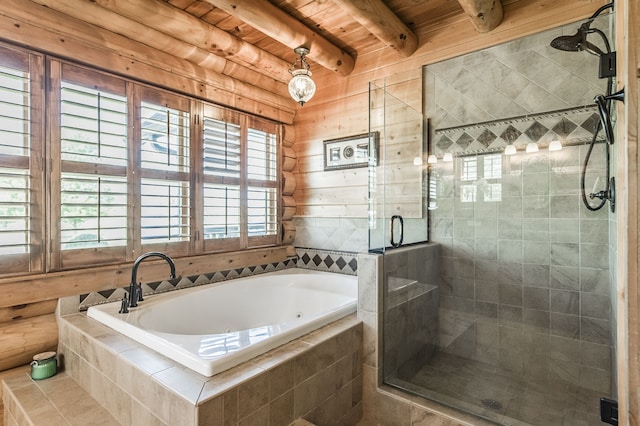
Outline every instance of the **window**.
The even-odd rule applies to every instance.
[[[129,134],[129,109],[126,82],[106,75],[50,60],[50,68],[52,76],[52,89],[56,94],[56,102],[50,106],[50,111],[60,119],[52,129],[52,155],[56,165],[53,170],[52,189],[52,208],[56,218],[57,231],[53,236],[53,248],[52,265],[53,269],[74,267],[90,264],[115,262],[125,260],[127,251],[129,222],[128,146]]]
[[[141,134],[140,139],[141,174],[140,191],[141,195],[140,210],[141,241],[144,246],[144,251],[157,250],[176,255],[187,255],[190,251],[188,244],[191,238],[191,155],[190,100],[181,97],[145,88],[141,90],[142,99],[140,107]]]
[[[42,153],[43,123],[42,111],[43,89],[40,85],[40,77],[43,67],[43,57],[16,50],[0,47],[0,260],[4,273],[33,272],[43,271],[43,246],[44,216],[43,212],[44,200],[42,167],[43,163]]]
[[[241,118],[239,114],[225,111],[207,104],[204,111],[203,130],[203,164],[202,168],[204,184],[203,193],[203,218],[204,226],[203,235],[206,250],[241,248],[241,186],[242,154],[243,150]]]
[[[186,97],[59,61],[50,59],[51,93],[49,105],[51,135],[51,270],[131,261],[145,251],[161,251],[176,257],[279,244],[279,124]],[[15,201],[23,206],[20,214],[27,216],[25,198],[30,193],[25,189],[24,196]],[[29,187],[24,177],[20,185]],[[28,233],[23,230],[22,245]],[[25,170],[19,176],[29,176]]]
[[[461,172],[460,180],[465,183],[460,185],[460,199],[462,203],[478,201],[478,197],[485,202],[490,202],[501,201],[501,195],[502,186],[499,181],[502,176],[502,154],[485,154],[481,156],[462,157],[461,162]]]
[[[277,165],[277,137],[274,127],[265,122],[253,119],[248,128],[247,145],[248,179],[247,202],[247,210],[248,233],[250,240],[250,246],[255,246],[275,243],[277,235],[278,216]]]
[[[176,257],[280,245],[280,125],[270,121],[41,55],[0,44],[0,263],[4,274],[26,274],[130,262],[146,251],[161,251]]]

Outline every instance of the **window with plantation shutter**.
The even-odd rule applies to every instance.
[[[16,50],[0,47],[0,263],[3,273],[24,273],[41,271],[43,267],[42,243],[44,227],[44,217],[43,212],[44,200],[42,170],[43,163],[42,152],[42,103],[44,92],[39,83],[39,74],[43,69],[43,59],[39,56]]]
[[[131,262],[144,252],[160,250],[173,258],[280,245],[280,124],[89,68],[0,43],[0,259],[1,275],[34,274]]]
[[[205,250],[218,250],[240,248],[241,226],[241,195],[242,135],[239,114],[228,112],[222,109],[207,105],[204,110],[202,130],[203,192],[203,235]]]
[[[141,92],[140,118],[141,140],[140,149],[141,173],[140,191],[141,195],[140,210],[141,241],[145,251],[158,250],[177,255],[188,254],[191,235],[191,167],[190,103],[187,99],[145,88]]]
[[[61,67],[53,65],[61,74],[58,106],[60,119],[58,144],[60,158],[59,199],[59,266],[66,267],[89,263],[105,263],[125,260],[129,225],[127,168],[128,164],[128,100],[126,94],[126,85],[124,81],[84,70],[66,64]]]
[[[249,246],[255,246],[273,244],[277,241],[278,229],[278,163],[277,159],[278,141],[275,125],[261,120],[250,118],[247,133],[247,221],[249,241]]]

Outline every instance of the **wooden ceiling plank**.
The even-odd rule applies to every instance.
[[[307,47],[310,51],[308,56],[321,66],[345,76],[350,74],[355,65],[355,59],[344,51],[310,29],[293,17],[266,0],[207,0],[211,4],[224,10],[231,15],[238,17],[258,30],[264,33],[292,49],[302,46]]]
[[[333,0],[336,4],[349,13],[352,17],[366,28],[377,38],[385,44],[395,50],[403,57],[409,57],[416,51],[418,44],[418,39],[415,33],[405,25],[399,17],[380,0]]]
[[[195,48],[205,50],[218,56],[245,66],[283,82],[287,82],[290,78],[288,72],[289,64],[281,59],[246,42],[239,38],[203,21],[192,15],[167,4],[163,0],[144,1],[93,0],[92,2],[107,10],[164,33],[168,33]],[[212,6],[207,3],[208,8]]]
[[[469,17],[476,30],[481,33],[486,33],[496,28],[502,21],[504,14],[503,8],[501,0],[457,0]]]

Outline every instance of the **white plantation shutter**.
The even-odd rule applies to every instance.
[[[71,266],[75,259],[83,259],[75,254],[64,254],[70,250],[120,247],[114,250],[97,250],[104,261],[124,260],[127,243],[128,203],[127,171],[128,155],[128,108],[124,82],[115,80],[104,88],[96,88],[63,79],[60,89],[60,152],[61,164],[60,187],[60,247],[62,251],[62,266]]]
[[[173,255],[188,255],[191,235],[191,199],[192,195],[191,180],[191,147],[190,104],[187,99],[145,88],[142,92],[142,99],[140,108],[141,150],[140,212],[141,240],[145,251],[154,250],[163,251]]]
[[[276,131],[277,127],[271,123],[256,119],[249,119],[249,124],[247,132],[247,222],[249,242],[249,247],[273,244],[277,243],[278,229],[279,196],[278,187],[278,140]]]
[[[42,108],[39,104],[43,97],[42,87],[38,85],[38,72],[42,72],[43,61],[41,57],[16,50],[0,47],[0,263],[3,273],[23,273],[41,271],[43,266],[42,245],[44,218],[41,210],[44,204],[42,170],[42,130],[40,126],[43,119],[41,114]]]
[[[56,59],[0,44],[0,265],[4,274],[27,274],[129,262],[145,251],[161,251],[177,257],[276,245],[280,243],[280,124]],[[45,128],[48,132],[45,149]]]

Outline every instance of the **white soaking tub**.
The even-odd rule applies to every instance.
[[[87,315],[189,368],[205,376],[210,377],[338,319],[356,311],[357,301],[357,277],[333,273],[299,269],[288,269],[281,271],[242,278],[155,295],[148,296],[127,314],[118,314],[121,303],[117,302],[90,307]]]

